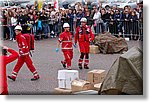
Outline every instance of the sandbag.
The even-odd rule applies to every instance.
[[[109,53],[107,54],[118,53],[122,53],[127,51],[128,50],[128,46],[126,41],[124,41],[126,40],[120,37],[118,38],[114,36],[107,32],[108,33],[102,34],[100,34],[97,36],[95,38],[94,44],[100,47],[99,48],[99,49],[102,53],[106,54]]]

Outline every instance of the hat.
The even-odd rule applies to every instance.
[[[85,18],[81,18],[80,22],[87,22],[87,19]]]
[[[22,27],[19,25],[17,25],[14,30],[18,30],[22,31]]]
[[[63,28],[66,28],[71,26],[67,23],[64,23]]]

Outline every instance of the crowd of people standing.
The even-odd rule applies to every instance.
[[[4,10],[2,10],[1,21],[1,25],[3,29],[3,33],[2,35],[3,39],[6,39],[15,40],[15,38],[14,27],[17,25],[21,25],[24,30],[23,34],[24,33],[30,33],[34,34],[37,40],[57,37],[62,31],[63,33],[63,24],[67,22],[70,26],[71,33],[74,35],[77,26],[79,26],[81,18],[83,17],[87,18],[87,25],[91,26],[95,34],[103,33],[108,31],[112,34],[120,35],[124,33],[125,34],[129,34],[126,36],[130,36],[131,32],[133,34],[139,34],[139,22],[143,17],[143,13],[142,8],[141,6],[137,6],[137,8],[131,8],[130,6],[126,6],[122,9],[117,8],[117,6],[102,8],[102,3],[98,3],[97,5],[87,4],[83,4],[79,2],[74,6],[72,7],[63,8],[59,8],[57,11],[53,6],[49,5],[44,5],[42,9],[38,10],[36,6],[28,4],[26,7],[20,7]]]

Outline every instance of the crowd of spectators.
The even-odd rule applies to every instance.
[[[97,3],[97,5],[91,5],[91,3],[85,4],[78,2],[75,6],[71,7],[63,8],[59,8],[57,11],[53,6],[49,5],[44,5],[42,9],[38,11],[37,5],[31,5],[29,4],[25,6],[27,7],[20,7],[3,10],[2,10],[0,18],[0,24],[3,29],[2,35],[3,39],[15,40],[15,38],[14,27],[17,25],[21,25],[23,29],[23,33],[30,33],[34,34],[36,39],[38,40],[42,39],[53,38],[60,36],[59,35],[63,30],[62,24],[63,25],[67,21],[70,25],[70,30],[73,35],[75,34],[76,28],[76,27],[80,25],[80,20],[82,17],[86,17],[88,22],[87,23],[93,30],[94,34],[104,33],[108,31],[112,34],[117,35],[122,35],[123,33],[130,37],[131,34],[135,35],[139,34],[139,21],[141,24],[143,17],[143,11],[142,6],[137,6],[137,8],[131,8],[130,6],[126,6],[122,9],[117,8],[117,6],[102,8],[102,3]]]

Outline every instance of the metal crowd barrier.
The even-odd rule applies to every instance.
[[[143,40],[143,21],[141,20],[125,20],[115,19],[117,20],[111,19],[111,20],[109,19],[104,20],[108,23],[106,25],[104,28],[104,23],[101,23],[97,25],[99,29],[98,29],[102,34],[102,30],[105,29],[105,31],[109,32],[113,35],[116,36],[120,35],[119,36],[125,37],[123,38],[129,37],[131,40],[135,38],[133,37],[138,37],[138,40]],[[31,33],[33,34],[34,33],[33,30],[33,24],[30,25],[31,29]],[[0,25],[0,27],[3,26],[15,26],[13,25]],[[20,26],[29,26],[29,24],[23,24]],[[50,19],[46,20],[41,20],[44,21],[50,21]],[[97,35],[97,33],[94,34]]]
[[[129,19],[131,20],[125,20],[127,19],[123,20],[118,19],[116,20],[113,19],[109,20],[111,19],[106,19],[104,23],[106,23],[106,27],[105,29],[105,25],[101,24],[103,23],[98,24],[98,27],[101,32],[99,33],[102,33],[102,31],[109,32],[113,35],[116,36],[122,36],[124,38],[128,37],[128,39],[129,37],[132,41],[133,39],[142,40],[143,36],[143,22],[140,20],[135,20]],[[97,35],[97,33],[94,34]]]

